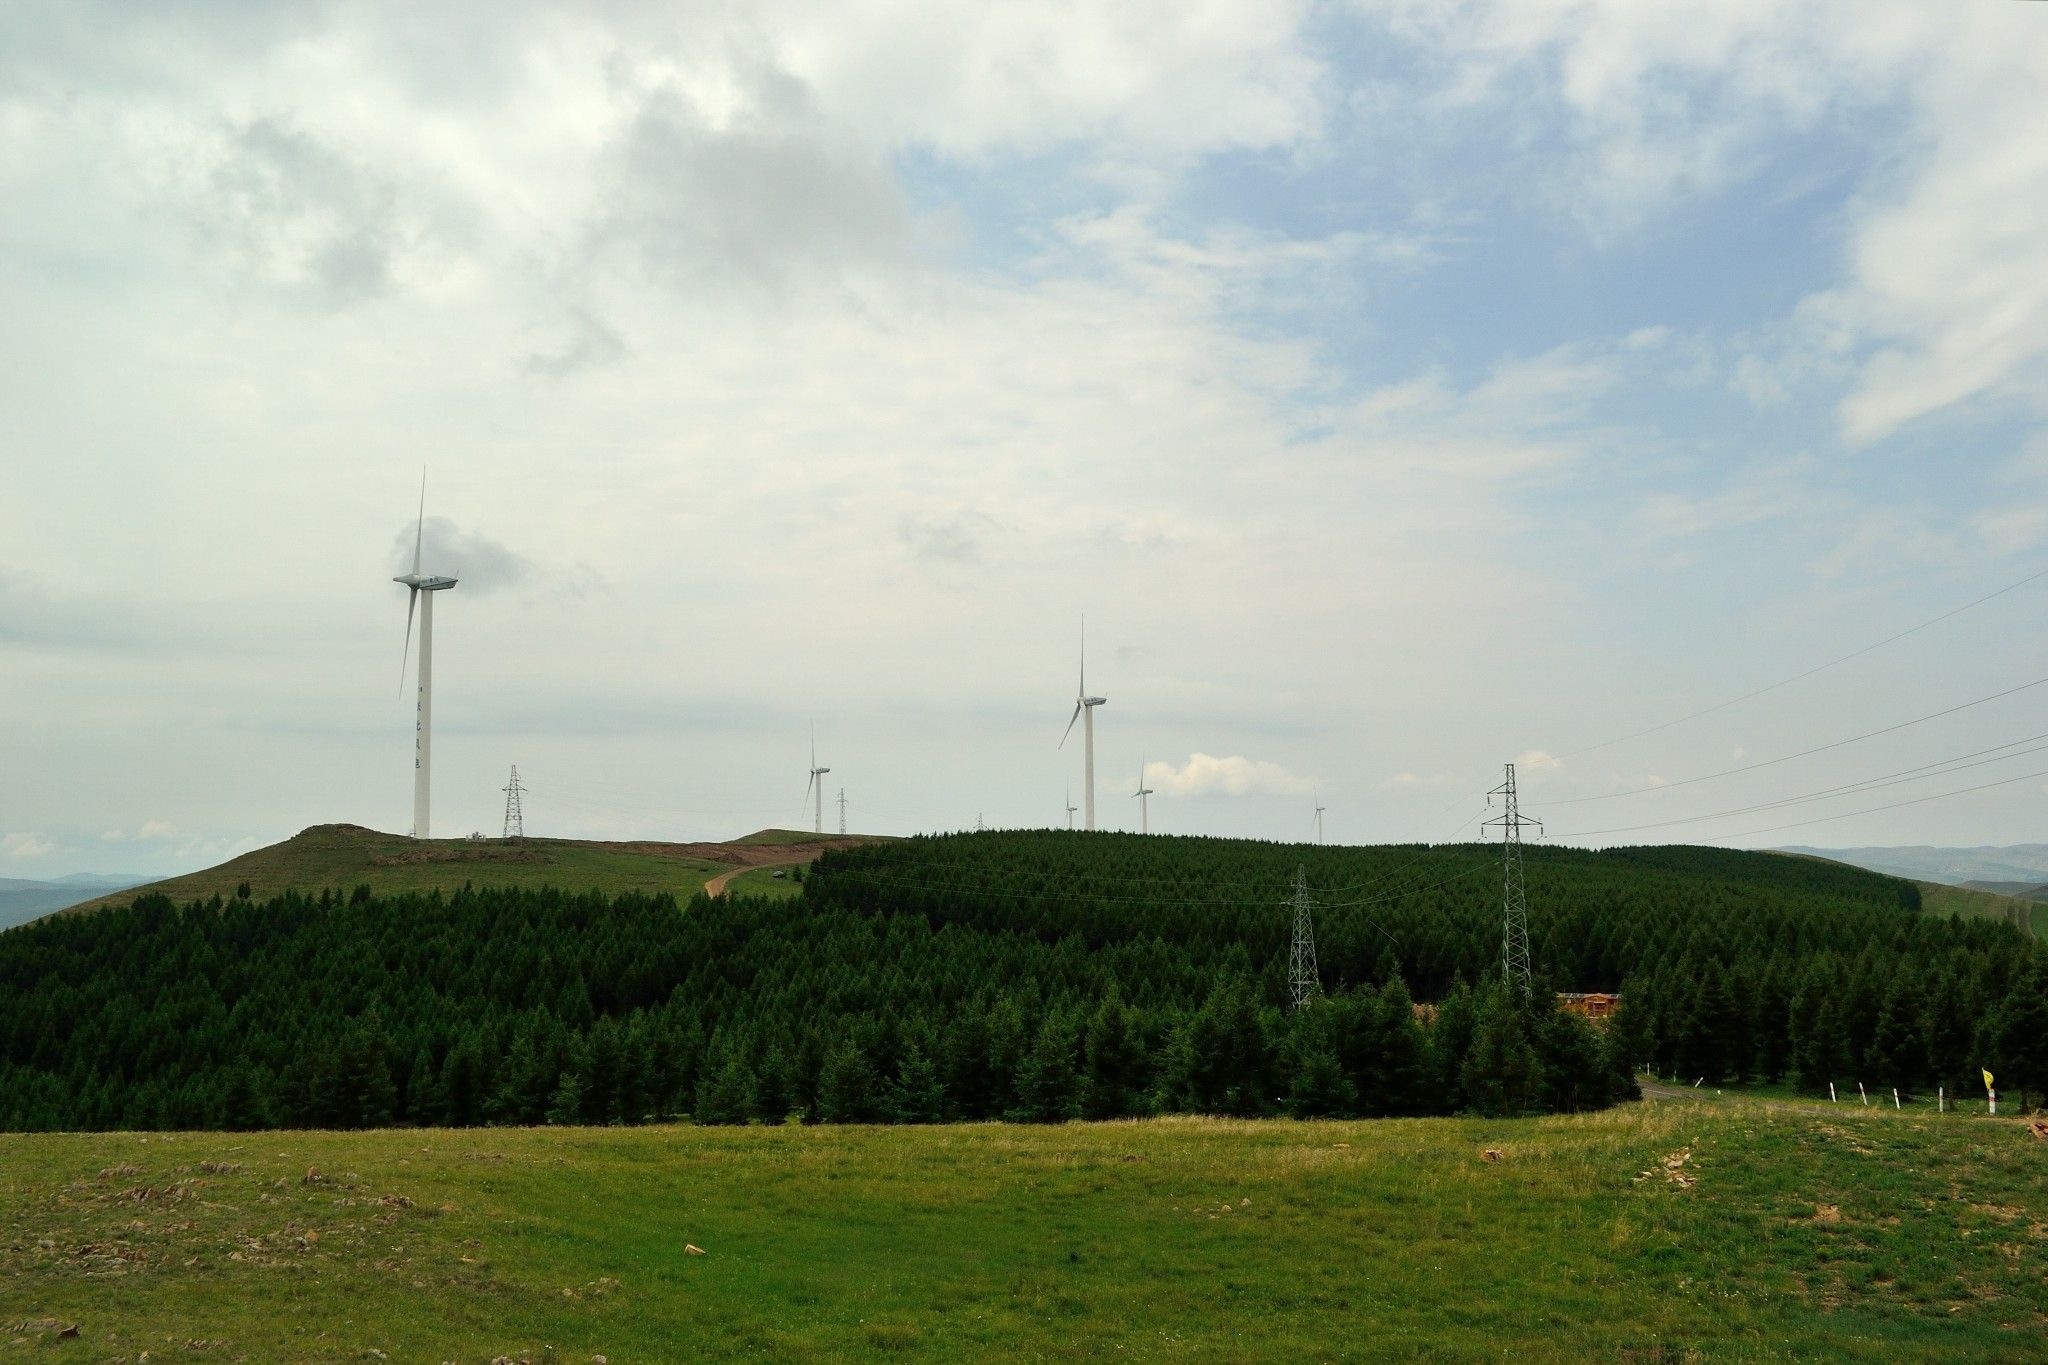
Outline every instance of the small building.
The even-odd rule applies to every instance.
[[[1558,992],[1557,997],[1559,1008],[1590,1020],[1599,1020],[1608,1018],[1620,1004],[1619,994],[1599,992]]]

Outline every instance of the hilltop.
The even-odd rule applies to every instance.
[[[416,839],[349,824],[315,825],[281,842],[242,855],[209,869],[115,892],[71,907],[64,914],[129,904],[142,895],[163,895],[175,903],[237,897],[245,884],[251,899],[263,901],[288,893],[349,892],[366,885],[378,896],[453,891],[467,885],[479,888],[552,888],[575,892],[667,892],[681,899],[746,869],[806,864],[824,852],[872,842],[870,836],[838,836],[769,829],[729,842],[602,841],[534,838],[514,840]]]

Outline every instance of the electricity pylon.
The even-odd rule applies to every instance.
[[[839,815],[838,833],[843,836],[847,833],[846,814],[846,808],[847,800],[843,786],[839,791],[837,799]]]
[[[522,798],[524,790],[518,775],[516,765],[512,765],[509,784],[503,790],[507,798],[505,813],[503,839],[523,838],[523,819]]]
[[[1489,806],[1494,796],[1503,797],[1503,814],[1484,823],[1482,829],[1500,826],[1503,838],[1503,905],[1504,929],[1502,962],[1504,979],[1526,999],[1532,992],[1532,975],[1527,926],[1527,907],[1521,851],[1521,830],[1524,825],[1536,825],[1541,832],[1542,821],[1522,818],[1518,813],[1515,766],[1508,762],[1503,785],[1489,793]]]
[[[1293,1008],[1300,1009],[1312,998],[1322,992],[1313,938],[1312,901],[1306,884],[1305,867],[1298,866],[1294,884],[1293,903],[1294,914],[1290,958],[1289,983]]]

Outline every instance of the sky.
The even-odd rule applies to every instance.
[[[424,468],[426,570],[461,578],[436,604],[434,833],[499,832],[508,770],[519,765],[529,834],[708,839],[803,823],[810,736],[857,833],[1061,824],[1082,783],[1078,736],[1064,746],[1085,612],[1102,825],[1132,829],[1143,764],[1154,831],[1306,839],[1319,800],[1332,842],[1471,838],[1506,761],[1558,842],[1997,843],[2040,839],[2048,804],[2046,685],[1853,743],[1834,743],[2048,677],[2046,578],[1750,700],[1638,734],[1839,659],[2048,569],[2048,5],[1982,1],[1128,0],[1124,3],[321,3],[17,0],[0,11],[0,877],[189,870],[332,820],[408,830],[413,726],[402,586]],[[1726,815],[2004,746],[1992,762],[1758,813]]]

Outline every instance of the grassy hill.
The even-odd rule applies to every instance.
[[[1056,1127],[527,1129],[0,1137],[0,1276],[16,1355],[57,1362],[151,1359],[635,1361],[747,1355],[778,1359],[1149,1357],[1196,1359],[2040,1360],[2048,1320],[2048,1194],[2042,1144],[2012,1120],[1670,1100],[1569,1118],[1296,1123],[1179,1119]]]
[[[247,853],[207,870],[126,890],[72,907],[71,914],[129,902],[144,894],[162,894],[177,902],[234,897],[245,882],[253,899],[262,900],[287,892],[349,891],[363,884],[379,895],[453,891],[467,884],[477,887],[552,887],[574,891],[695,893],[710,879],[738,868],[807,862],[826,849],[854,846],[868,841],[858,836],[826,836],[771,829],[728,843],[605,842],[535,838],[516,841],[418,840],[347,824],[317,825],[277,844]]]
[[[1965,919],[1982,919],[2011,923],[2038,937],[2048,937],[2048,918],[2040,914],[2044,907],[2035,901],[1989,891],[1928,882],[1919,882],[1924,912],[1938,916],[1958,916]]]

